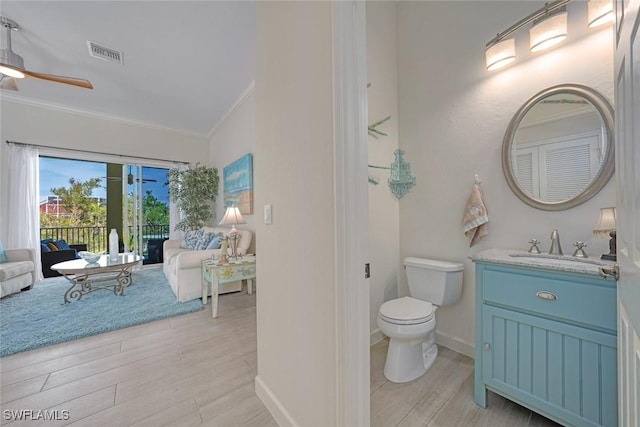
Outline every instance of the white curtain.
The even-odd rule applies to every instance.
[[[175,227],[181,219],[181,213],[180,208],[178,203],[172,201],[170,196],[169,207],[169,212],[170,230],[169,235],[170,239],[182,239],[182,232],[178,230],[175,230]],[[177,169],[182,170],[186,170],[189,166],[185,164],[181,164],[183,165],[176,166]]]
[[[5,164],[3,168],[6,172],[3,178],[6,198],[3,202],[3,227],[2,234],[5,248],[31,248],[35,250],[36,258],[37,279],[42,280],[40,253],[39,188],[39,156],[37,147],[16,144],[8,144],[8,151]]]

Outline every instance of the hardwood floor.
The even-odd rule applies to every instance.
[[[2,425],[144,426],[225,426],[276,427],[276,423],[254,392],[254,380],[257,368],[255,296],[242,292],[220,296],[219,318],[211,319],[208,305],[204,311],[158,321],[10,356],[0,359],[0,404]],[[403,385],[387,382],[382,373],[388,342],[384,340],[371,348],[371,426],[554,426],[552,422],[492,393],[487,410],[475,406],[472,398],[473,376],[473,360],[442,347],[439,356],[429,373],[412,382]],[[49,421],[9,421],[4,410],[57,410],[59,419],[68,411],[69,418]]]
[[[384,427],[397,426],[401,427],[418,426],[438,427],[463,426],[511,427],[516,426],[547,427],[558,426],[558,424],[500,396],[493,393],[489,393],[489,403],[487,409],[478,408],[473,399],[473,384],[474,364],[473,359],[440,346],[438,357],[429,371],[421,377],[409,383],[397,384],[387,381],[383,374],[383,370],[389,341],[386,339],[371,347],[371,427]]]

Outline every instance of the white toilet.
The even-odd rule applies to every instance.
[[[387,301],[381,305],[377,319],[377,323],[383,333],[390,338],[384,373],[388,380],[397,383],[402,383],[414,380],[424,374],[431,366],[437,355],[437,347],[435,343],[435,312],[438,307],[456,302],[460,296],[462,287],[463,263],[458,263],[409,257],[404,259],[404,264],[408,281],[410,296]]]

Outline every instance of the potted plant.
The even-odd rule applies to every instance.
[[[214,212],[213,205],[216,199],[218,192],[219,177],[218,169],[199,165],[185,170],[173,169],[169,170],[169,187],[171,200],[177,203],[182,214],[180,222],[176,225],[175,229],[183,231],[191,230],[195,230],[204,226],[207,221],[214,217]]]

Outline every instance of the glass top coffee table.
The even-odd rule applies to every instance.
[[[73,300],[79,300],[85,295],[100,289],[112,290],[115,295],[126,296],[126,288],[132,284],[131,272],[134,267],[141,264],[143,259],[142,257],[133,253],[119,253],[117,261],[109,261],[109,255],[103,255],[94,263],[89,263],[82,259],[78,259],[54,264],[51,269],[57,271],[73,284],[66,292],[64,296],[65,303],[69,303]],[[109,284],[102,284],[106,282],[114,282]],[[96,286],[97,282],[101,285]]]

